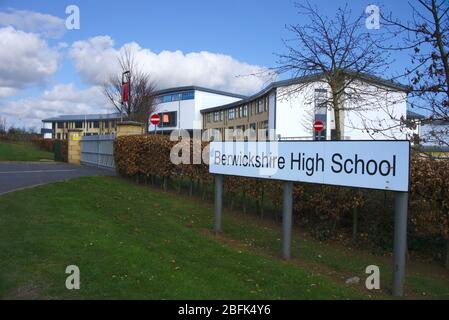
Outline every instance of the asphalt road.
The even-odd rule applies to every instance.
[[[71,179],[84,176],[109,176],[114,175],[114,172],[110,170],[106,170],[84,166],[77,166],[68,164],[56,163],[26,163],[0,162],[0,195],[6,193],[18,190],[25,188],[49,183]]]

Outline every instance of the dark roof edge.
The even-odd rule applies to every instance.
[[[71,121],[84,121],[85,119],[89,121],[103,120],[112,119],[119,119],[122,117],[121,114],[117,113],[112,113],[114,114],[97,114],[75,115],[62,115],[55,117],[44,119],[43,118],[42,122],[52,122]]]
[[[322,79],[324,73],[318,73],[310,75],[291,79],[290,79],[273,82],[263,89],[257,93],[240,101],[235,102],[228,104],[211,108],[201,110],[201,113],[211,112],[220,110],[224,109],[228,109],[254,100],[259,98],[274,89],[281,87],[315,81]],[[363,74],[357,74],[361,79],[369,82],[374,83],[400,91],[406,92],[410,92],[410,87],[397,83],[380,78],[376,76],[369,75]]]
[[[421,120],[427,118],[424,115],[417,113],[413,111],[407,110],[407,119],[417,120]]]
[[[181,87],[177,87],[164,89],[155,91],[154,93],[156,96],[180,91],[186,91],[193,90],[206,92],[216,94],[233,97],[241,99],[244,99],[248,97],[248,96],[243,95],[219,90],[212,89],[198,86],[185,86]]]

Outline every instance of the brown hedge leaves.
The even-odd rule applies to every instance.
[[[313,226],[322,226],[328,234],[333,234],[336,227],[345,222],[348,227],[354,225],[348,222],[352,220],[355,209],[358,213],[358,223],[362,225],[375,225],[375,227],[364,227],[365,232],[374,233],[379,232],[383,236],[369,235],[374,239],[381,237],[390,239],[391,235],[386,230],[391,230],[392,220],[392,198],[391,193],[387,202],[387,192],[329,186],[325,186],[296,183],[294,187],[294,209],[297,220],[308,221]],[[434,237],[441,239],[448,239],[449,186],[449,161],[439,161],[413,156],[411,163],[410,220],[410,235],[416,239]],[[165,136],[130,136],[117,138],[114,145],[116,169],[119,174],[126,176],[134,176],[138,174],[149,176],[167,177],[175,179],[185,177],[207,184],[213,182],[213,177],[209,174],[207,165],[174,165],[170,160],[170,151],[177,142],[172,142]],[[241,201],[252,201],[261,204],[266,203],[279,210],[282,205],[282,182],[278,181],[247,178],[243,177],[226,177],[224,181],[225,195],[232,198],[237,198]],[[207,147],[204,143],[202,148]]]

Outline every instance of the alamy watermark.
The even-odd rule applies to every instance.
[[[368,16],[366,19],[365,24],[367,29],[372,30],[376,30],[380,29],[380,8],[376,5],[370,5],[366,7],[365,12]]]
[[[366,279],[365,283],[365,287],[369,290],[379,290],[380,288],[380,268],[375,265],[371,265],[366,268],[365,273],[370,275]]]
[[[80,28],[80,10],[78,6],[76,5],[69,5],[68,7],[67,5],[65,12],[68,16],[65,21],[65,25],[68,30],[79,30]]]
[[[209,164],[209,146],[203,148],[202,144],[214,141],[222,142],[223,141],[251,141],[266,142],[266,150],[275,151],[274,148],[277,144],[273,144],[275,137],[275,130],[269,129],[260,129],[258,130],[250,128],[245,130],[241,129],[226,129],[222,131],[214,129],[204,131],[200,130],[194,130],[192,137],[189,131],[185,130],[174,130],[171,132],[170,139],[173,142],[177,142],[172,148],[170,152],[170,159],[172,163],[176,165],[185,164],[192,164],[196,165],[205,164]],[[259,144],[258,149],[263,148],[263,145]]]
[[[66,267],[65,273],[70,275],[66,278],[66,280],[65,285],[68,290],[79,290],[80,288],[80,270],[78,266],[74,265],[70,265]]]

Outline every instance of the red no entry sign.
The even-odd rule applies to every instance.
[[[315,132],[319,132],[318,133],[323,131],[325,127],[323,122],[319,120],[316,120],[313,125],[313,128]]]
[[[155,126],[159,124],[161,121],[161,119],[159,115],[157,114],[153,114],[152,116],[151,114],[150,120],[151,124],[155,125]]]

